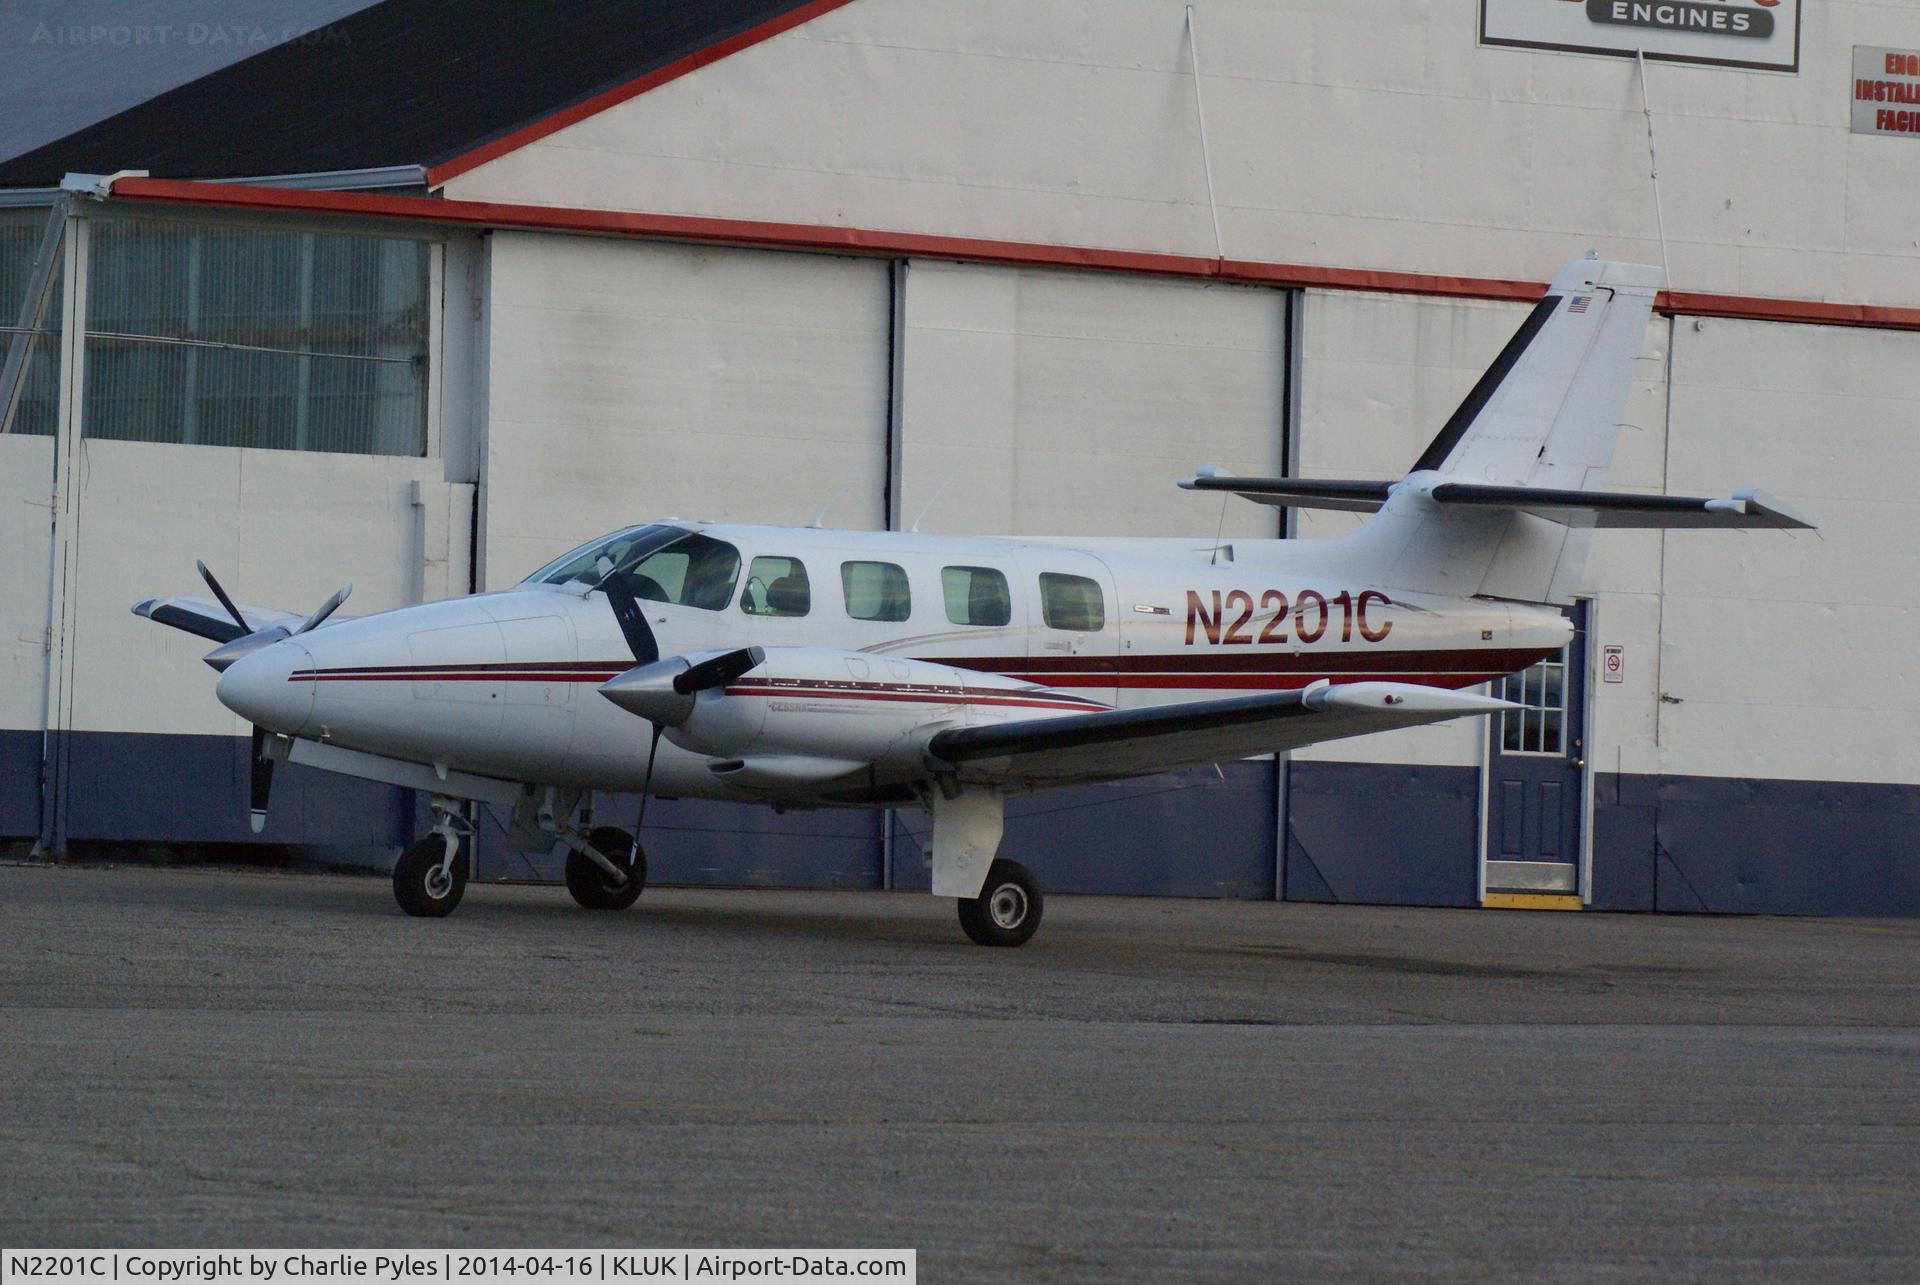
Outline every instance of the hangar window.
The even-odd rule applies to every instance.
[[[942,585],[947,617],[954,624],[978,626],[1006,626],[1011,620],[1011,605],[1009,585],[1004,574],[992,568],[965,566],[951,566],[942,569]]]
[[[810,584],[804,564],[798,559],[776,556],[759,556],[752,559],[740,603],[742,611],[750,615],[784,617],[806,616],[810,609]]]
[[[24,345],[25,363],[11,423],[0,425],[0,431],[36,435],[51,435],[55,429],[58,399],[58,365],[62,278],[58,243],[51,247],[50,277],[37,303],[37,318],[30,312],[24,333],[16,329],[28,297],[49,220],[49,207],[0,208],[0,363],[4,363],[16,339]]]
[[[883,562],[849,561],[841,564],[843,591],[848,615],[854,619],[895,622],[908,620],[911,612],[910,590],[906,574],[900,566]]]
[[[359,235],[112,218],[94,219],[89,252],[84,430],[92,438],[385,455],[423,455],[426,448],[430,248],[425,242]]]
[[[1050,628],[1085,632],[1098,632],[1104,627],[1104,597],[1098,582],[1085,577],[1058,573],[1041,573],[1039,580],[1045,624]]]

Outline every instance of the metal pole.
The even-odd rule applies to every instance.
[[[72,707],[73,633],[77,571],[79,454],[83,433],[84,384],[86,348],[89,222],[71,205],[64,239],[63,319],[60,352],[59,409],[55,440],[55,468],[52,504],[51,562],[43,716],[42,805],[36,855],[59,855],[65,852]]]
[[[1186,30],[1189,47],[1191,72],[1193,79],[1209,210],[1211,218],[1217,258],[1224,258],[1223,242],[1216,201],[1206,128],[1195,32],[1194,8],[1189,4],[1185,8]]]

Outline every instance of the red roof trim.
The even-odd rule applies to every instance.
[[[1545,282],[1312,266],[814,225],[442,199],[428,197],[319,191],[145,178],[122,178],[112,185],[113,198],[219,207],[393,218],[465,226],[529,229],[891,257],[913,256],[1016,265],[1133,272],[1301,288],[1321,288],[1522,302],[1536,302],[1545,292]],[[1920,331],[1920,308],[1684,292],[1662,291],[1655,307],[1667,314]]]
[[[426,170],[427,186],[438,187],[450,179],[644,93],[782,33],[851,2],[847,0],[812,0],[775,18],[522,127]]]

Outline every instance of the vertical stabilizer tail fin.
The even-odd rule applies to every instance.
[[[1578,588],[1591,538],[1590,523],[1567,524],[1528,512],[1522,503],[1496,508],[1441,503],[1436,488],[1497,487],[1589,492],[1604,487],[1662,273],[1657,267],[1586,259],[1567,264],[1374,518],[1346,539],[1386,583],[1419,584],[1440,592],[1544,602],[1566,602]]]
[[[1438,472],[1465,482],[1586,490],[1603,485],[1662,272],[1657,267],[1584,259],[1568,264],[1410,470]]]

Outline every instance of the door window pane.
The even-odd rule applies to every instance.
[[[1505,711],[1502,716],[1501,744],[1502,752],[1555,755],[1564,753],[1566,748],[1565,717],[1566,713],[1567,651],[1563,651],[1517,674],[1509,675],[1500,684],[1502,697],[1523,707]]]
[[[1042,573],[1039,578],[1044,619],[1047,626],[1054,629],[1095,632],[1104,628],[1104,597],[1098,582],[1086,577],[1056,573]]]
[[[911,611],[909,584],[904,570],[897,565],[883,562],[849,561],[842,564],[843,591],[848,615],[855,619],[893,622],[908,620]]]
[[[955,566],[942,569],[942,587],[947,618],[954,624],[978,626],[1006,626],[1011,620],[1010,588],[1004,574],[992,568],[964,566]]]
[[[784,617],[806,616],[810,609],[810,584],[805,567],[798,559],[776,556],[759,556],[752,559],[740,602],[742,611],[750,615]]]

